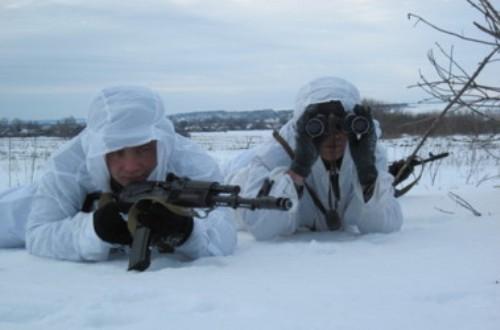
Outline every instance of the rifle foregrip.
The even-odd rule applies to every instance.
[[[151,236],[151,230],[144,226],[138,226],[135,231],[133,237],[133,241],[129,257],[129,263],[128,270],[144,271],[150,266],[151,258],[151,250],[150,246]]]

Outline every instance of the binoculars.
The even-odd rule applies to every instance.
[[[370,124],[368,119],[363,116],[360,116],[354,113],[346,113],[339,101],[332,101],[326,103],[318,104],[318,114],[308,120],[305,125],[305,131],[310,137],[315,138],[325,135],[329,135],[337,131],[341,131],[347,133],[353,133],[359,138],[370,130]]]

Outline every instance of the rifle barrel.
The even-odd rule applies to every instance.
[[[214,196],[213,201],[216,206],[223,206],[235,208],[247,208],[252,210],[257,209],[265,209],[288,210],[292,207],[292,203],[290,199],[286,198],[278,198],[267,196],[263,197],[251,198],[245,198],[237,196]]]
[[[449,156],[449,153],[447,152],[445,152],[440,154],[434,155],[431,154],[429,158],[418,161],[417,161],[415,165],[420,165],[437,160]]]

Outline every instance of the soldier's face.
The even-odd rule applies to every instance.
[[[336,131],[335,133],[328,136],[324,140],[320,145],[319,150],[321,158],[326,161],[331,162],[336,161],[342,157],[344,153],[347,143],[348,137],[347,139],[347,134],[341,131]]]
[[[146,180],[157,164],[156,140],[139,146],[125,148],[106,154],[106,163],[111,177],[124,187],[133,182],[141,182]]]

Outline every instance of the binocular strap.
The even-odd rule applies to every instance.
[[[332,164],[330,168],[330,182],[329,186],[328,195],[329,209],[326,215],[326,220],[328,228],[333,231],[340,229],[342,223],[340,217],[337,212],[339,200],[340,200],[340,191],[338,170],[336,164]],[[332,190],[335,198],[335,204],[336,205],[332,206]]]
[[[340,189],[338,177],[338,173],[337,169],[333,163],[333,167],[335,168],[334,178],[330,177],[330,181],[329,196],[328,195],[330,209],[328,211],[321,201],[315,190],[304,180],[304,187],[311,197],[312,201],[324,216],[328,227],[331,231],[340,229],[342,223],[340,217],[336,211],[340,197]],[[294,151],[283,137],[279,133],[277,130],[273,130],[273,136],[276,140],[283,148],[292,160],[294,157]],[[335,196],[335,208],[331,208],[331,194],[332,186]]]

